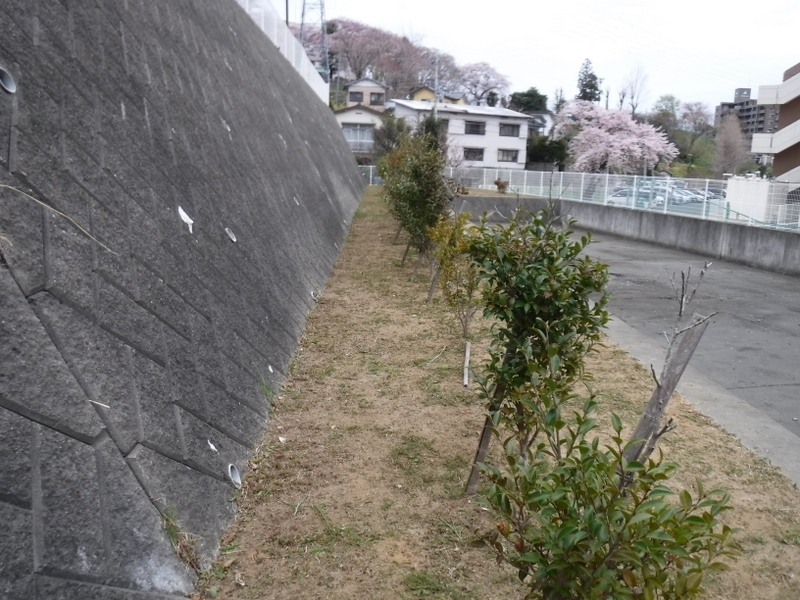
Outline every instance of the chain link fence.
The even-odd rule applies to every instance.
[[[549,171],[525,171],[521,170],[454,168],[447,167],[444,175],[471,190],[498,190],[497,181],[508,182],[507,195],[516,194],[601,204],[637,210],[643,210],[710,220],[733,220],[751,225],[785,229],[800,229],[800,184],[794,184],[739,178],[725,180]],[[378,185],[382,183],[375,166],[360,166],[361,172],[367,185]]]

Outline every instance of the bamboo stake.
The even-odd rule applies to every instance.
[[[469,384],[469,368],[470,358],[471,344],[468,340],[466,343],[464,364],[463,369],[463,387],[467,388]]]

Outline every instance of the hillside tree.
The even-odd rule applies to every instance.
[[[713,128],[710,111],[704,103],[700,102],[689,102],[682,105],[679,126],[681,133],[679,146],[685,155],[694,154],[696,144],[699,139],[710,137],[713,133]]]
[[[508,104],[509,109],[527,114],[543,111],[547,111],[547,95],[540,93],[536,87],[530,87],[527,91],[521,92],[515,92],[511,94]]]
[[[746,139],[742,132],[738,117],[732,113],[724,117],[715,138],[714,170],[717,176],[721,176],[725,173],[737,174],[744,166],[748,162],[749,156]]]
[[[591,102],[599,102],[602,97],[601,85],[603,80],[594,73],[591,61],[587,58],[583,63],[579,71],[577,87],[578,87],[578,93],[575,99]]]
[[[670,141],[674,143],[679,120],[681,101],[673,95],[666,94],[659,97],[655,103],[652,110],[646,120],[657,129],[661,129]]]
[[[553,105],[553,113],[557,113],[560,112],[567,102],[565,98],[563,88],[557,88],[554,94]]]
[[[638,67],[628,75],[623,87],[623,91],[620,92],[620,110],[624,107],[624,99],[626,96],[629,109],[630,107],[631,116],[635,116],[637,110],[646,94],[646,89],[648,80],[648,76],[642,67]]]
[[[506,95],[508,88],[510,84],[508,79],[487,63],[482,62],[462,66],[461,71],[462,81],[460,90],[464,91],[470,104],[478,105],[486,104],[490,93],[494,92],[499,97]]]

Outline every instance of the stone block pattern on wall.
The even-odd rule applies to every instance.
[[[207,567],[218,550],[219,536],[234,516],[228,464],[245,474],[248,458],[266,430],[270,404],[261,386],[277,390],[285,376],[306,317],[327,278],[360,199],[363,183],[333,115],[234,0],[4,0],[0,5],[0,67],[14,75],[16,94],[0,93],[0,497],[0,598],[31,600],[85,598],[147,599],[180,597],[193,586],[195,575],[178,559],[163,529],[160,511],[170,511],[185,530],[198,536],[200,559]]]

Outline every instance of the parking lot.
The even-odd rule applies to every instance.
[[[800,354],[800,309],[797,305],[800,278],[772,273],[724,261],[714,261],[697,295],[697,311],[702,314],[716,313],[695,354],[683,382],[684,391],[692,402],[749,446],[769,458],[800,483],[800,371],[797,367],[797,358]],[[695,276],[708,257],[628,240],[605,234],[597,234],[588,254],[609,264],[611,301],[609,308],[619,322],[612,330],[612,339],[646,363],[653,363],[659,370],[666,344],[663,332],[673,324],[677,307],[669,276],[691,267]]]

